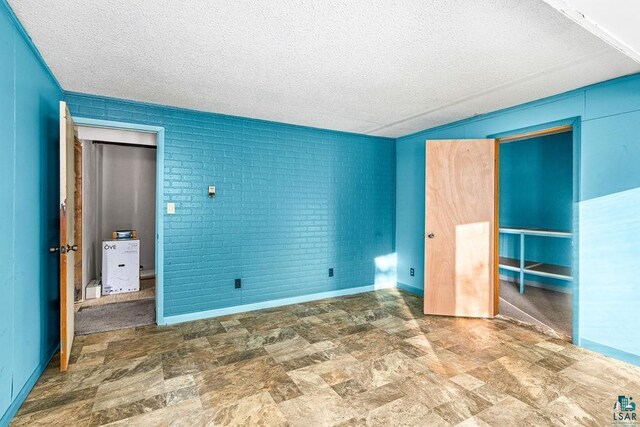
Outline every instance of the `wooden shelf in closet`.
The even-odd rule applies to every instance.
[[[573,280],[571,267],[547,263],[543,263],[532,261],[525,261],[524,274],[528,274],[564,280]],[[499,267],[502,269],[516,272],[520,272],[520,259],[505,257],[499,257]]]

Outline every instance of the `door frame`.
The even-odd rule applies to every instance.
[[[155,228],[156,232],[155,249],[156,291],[156,325],[165,325],[163,305],[164,299],[163,289],[164,275],[164,229],[163,225],[164,213],[164,155],[165,129],[164,127],[114,121],[95,119],[73,116],[74,124],[80,126],[135,131],[150,132],[156,134],[157,141],[156,166],[156,207]]]
[[[572,342],[579,346],[579,234],[580,226],[579,217],[579,203],[581,199],[580,182],[581,125],[581,117],[578,116],[522,128],[515,129],[490,135],[487,138],[497,138],[498,143],[515,141],[554,134],[570,130],[562,130],[569,128],[572,133],[572,180],[573,199],[572,214],[573,219],[572,262],[572,332]],[[498,173],[498,184],[501,179]],[[499,246],[495,249],[499,254]]]

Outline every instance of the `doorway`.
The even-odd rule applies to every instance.
[[[81,335],[140,326],[155,323],[155,264],[156,172],[157,146],[156,135],[151,133],[76,126],[77,142],[76,194],[81,196],[76,198],[76,219],[82,223],[76,234],[81,243],[76,260],[76,275],[75,334]]]
[[[60,171],[60,219],[59,223],[60,237],[59,245],[49,247],[51,254],[59,254],[60,276],[60,371],[68,370],[70,355],[75,335],[75,303],[82,298],[82,268],[81,244],[82,222],[82,180],[75,177],[81,175],[82,160],[76,161],[76,157],[82,157],[81,145],[78,135],[78,126],[83,126],[90,130],[112,130],[109,138],[85,138],[91,140],[115,141],[113,132],[129,133],[138,137],[145,135],[155,137],[156,153],[156,180],[154,249],[155,269],[155,316],[157,325],[164,325],[163,300],[163,278],[164,274],[163,245],[163,206],[164,128],[160,127],[77,117],[72,116],[65,101],[60,101],[60,161],[59,165]],[[76,211],[81,218],[75,219]],[[80,286],[75,286],[78,279]],[[75,200],[78,195],[79,202]]]
[[[573,327],[574,286],[573,282],[574,248],[574,136],[572,126],[568,125],[524,134],[510,136],[500,139],[499,242],[499,312],[501,316],[530,325],[563,339],[571,340],[574,334]]]

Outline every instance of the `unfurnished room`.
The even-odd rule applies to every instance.
[[[640,368],[640,3],[629,0],[546,0],[268,1],[107,2],[0,0],[0,187],[4,208],[0,214],[0,426],[639,426]]]

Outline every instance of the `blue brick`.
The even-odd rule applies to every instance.
[[[169,316],[340,289],[369,285],[375,283],[375,258],[395,251],[395,140],[171,108],[78,94],[66,94],[65,98],[73,114],[78,116],[162,126],[165,130],[164,202],[176,202],[176,215],[165,216],[164,315]],[[210,183],[218,186],[216,199],[208,199],[207,187]],[[243,278],[243,289],[234,289],[233,281],[237,277]],[[328,267],[335,268],[335,277],[328,278]]]

